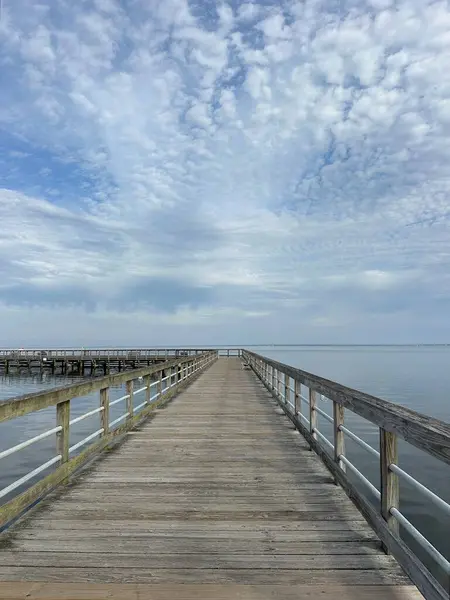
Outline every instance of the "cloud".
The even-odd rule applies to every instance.
[[[24,0],[5,1],[0,26],[2,94],[0,105],[0,310],[22,328],[30,309],[45,320],[49,310],[61,324],[68,310],[90,318],[92,343],[112,328],[124,310],[129,321],[164,320],[161,342],[183,322],[186,336],[213,342],[245,332],[249,342],[263,330],[280,341],[329,336],[328,341],[353,341],[356,324],[362,338],[384,336],[383,341],[402,341],[405,337],[436,341],[450,332],[434,323],[446,319],[444,305],[450,294],[449,178],[450,88],[449,62],[450,11],[444,3],[413,0],[324,3],[305,1],[194,4],[184,0],[168,0],[160,4],[111,0],[30,4]],[[376,329],[362,323],[378,319]],[[69,327],[60,337],[76,335]]]

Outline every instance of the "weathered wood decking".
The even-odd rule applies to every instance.
[[[318,457],[311,451],[252,372],[242,369],[239,358],[221,359],[139,430],[132,431],[123,445],[100,460],[63,491],[47,500],[10,532],[0,550],[0,598],[151,598],[155,600],[222,599],[238,598],[242,600],[320,598],[400,600],[422,598],[391,557],[384,554],[377,539],[341,488],[337,487]]]

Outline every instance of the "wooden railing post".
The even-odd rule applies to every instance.
[[[271,370],[271,386],[272,392],[276,394],[275,383],[275,369],[272,365]]]
[[[284,375],[284,402],[286,406],[288,403],[289,395],[290,389],[289,391],[290,378],[285,372]]]
[[[108,435],[109,431],[109,387],[100,390],[100,404],[102,408],[103,406],[103,411],[100,413],[101,417],[101,426],[104,430],[102,436]]]
[[[294,403],[295,407],[294,410],[294,414],[297,416],[301,410],[301,400],[300,396],[301,392],[301,386],[300,382],[296,379],[294,381]]]
[[[134,384],[133,380],[130,380],[126,382],[126,392],[128,396],[127,401],[126,399],[127,414],[128,412],[127,420],[132,418],[133,414],[133,400],[134,388]]]
[[[158,374],[158,383],[157,387],[158,399],[159,400],[162,394],[162,376],[163,370],[161,369]]]
[[[316,404],[316,391],[310,388],[309,389],[309,402],[310,430],[311,436],[315,439],[317,439],[317,435],[313,429],[317,429],[317,411],[315,410]]]
[[[340,426],[344,424],[344,406],[333,400],[333,418],[334,440],[334,455],[335,461],[342,470],[345,471],[345,466],[340,459],[340,455],[345,456],[345,441],[344,432],[340,430]],[[335,483],[338,484],[338,483],[335,479]]]
[[[150,403],[151,399],[151,376],[147,374],[144,378],[144,383],[146,387],[145,394],[145,401],[147,404]]]
[[[61,464],[67,462],[69,458],[70,423],[70,400],[67,400],[56,405],[56,425],[62,427],[61,431],[57,432],[56,436],[57,454],[61,455]]]
[[[398,522],[390,513],[391,508],[399,508],[399,483],[398,476],[389,469],[390,464],[398,464],[398,450],[397,437],[395,434],[380,428],[380,476],[381,498],[381,513],[388,526],[392,533],[398,534],[399,530]],[[389,550],[383,545],[386,554]]]

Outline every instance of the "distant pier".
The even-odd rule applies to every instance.
[[[37,349],[18,350],[14,349],[6,349],[0,350],[0,373],[7,374],[28,371],[45,371],[62,375],[85,375],[102,374],[106,375],[110,373],[139,368],[161,363],[171,358],[190,356],[201,353],[202,349],[91,349],[83,349],[53,349],[49,350]]]

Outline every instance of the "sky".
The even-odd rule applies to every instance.
[[[0,346],[175,345],[285,343],[450,343],[450,2],[422,0],[262,0],[258,2],[193,0],[3,0],[0,22]]]

